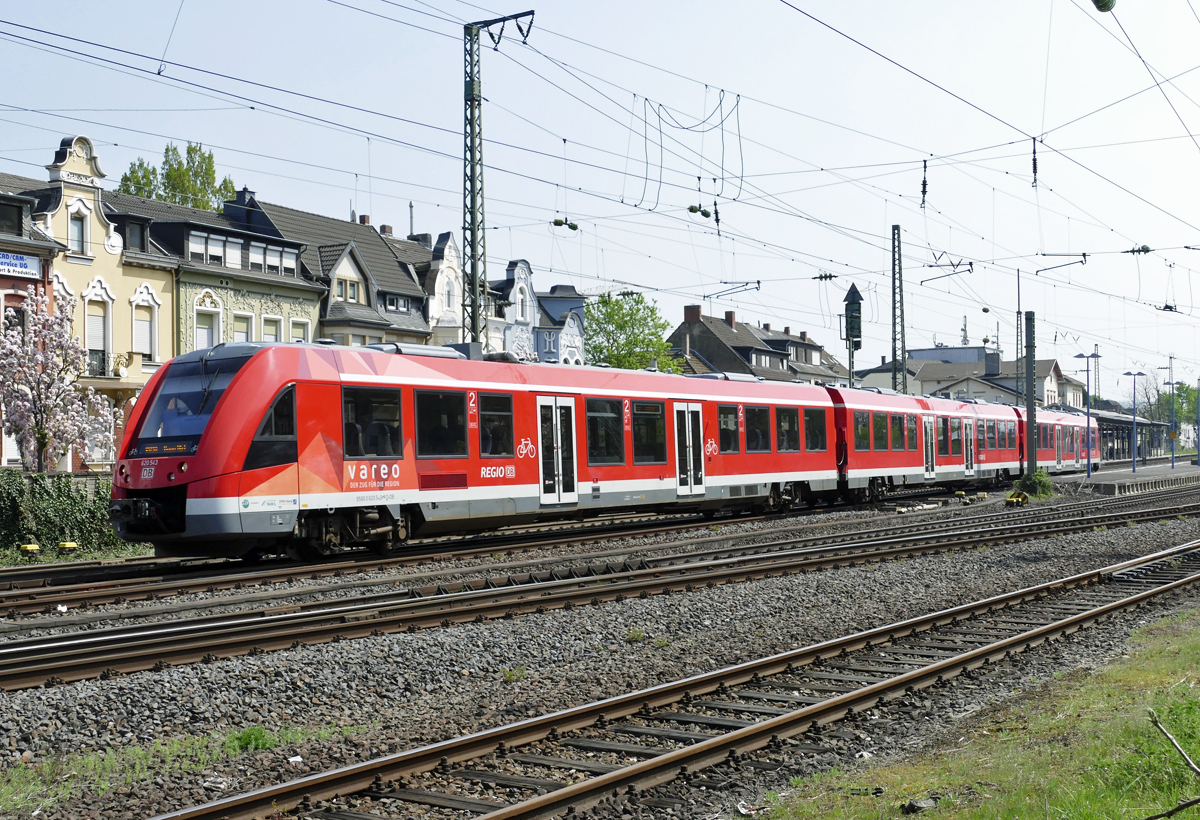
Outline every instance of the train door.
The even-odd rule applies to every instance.
[[[1056,468],[1061,470],[1063,466],[1063,429],[1061,425],[1054,425],[1051,429],[1054,440]]]
[[[702,431],[701,416],[701,404],[677,402],[674,405],[676,448],[677,496],[705,495],[704,464],[705,448]]]
[[[936,478],[935,454],[936,450],[936,419],[932,416],[923,416],[924,436],[924,477],[928,480]]]
[[[975,421],[971,419],[963,419],[963,435],[965,476],[972,479],[975,475],[975,447],[976,441],[974,433],[974,427]]]
[[[1074,449],[1074,467],[1078,470],[1081,466],[1081,460],[1083,456],[1083,440],[1084,442],[1083,428],[1073,427],[1072,432],[1075,444]]]
[[[575,399],[567,397],[537,396],[540,450],[539,454],[540,486],[540,499],[542,504],[554,504],[577,503],[578,497],[576,467],[576,440],[574,420]]]

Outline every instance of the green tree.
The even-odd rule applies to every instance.
[[[227,175],[219,184],[216,179],[215,163],[212,151],[205,151],[201,144],[189,143],[183,155],[173,142],[166,146],[161,167],[156,169],[139,157],[122,176],[117,191],[187,206],[215,211],[220,210],[224,202],[236,197],[236,185]]]
[[[658,368],[665,372],[677,372],[677,363],[669,356],[670,344],[662,337],[672,327],[662,316],[655,302],[636,292],[622,292],[617,294],[605,293],[585,304],[585,357],[590,364],[606,363],[615,368],[630,369],[645,369],[656,359]]]

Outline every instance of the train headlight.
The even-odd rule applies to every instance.
[[[186,473],[186,472],[188,468],[188,464],[185,462],[180,464],[180,471]]]
[[[119,467],[119,474],[121,475],[125,475],[126,473],[126,467],[124,463],[122,463]]]
[[[169,482],[170,481],[174,481],[175,479],[175,473],[173,472],[169,472],[167,477]]]

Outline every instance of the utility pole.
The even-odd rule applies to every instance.
[[[463,300],[464,332],[469,334],[469,341],[479,343],[485,331],[486,264],[482,140],[482,115],[480,32],[494,25],[501,25],[500,36],[490,35],[497,47],[503,34],[503,23],[514,21],[520,34],[526,40],[531,30],[534,11],[527,12],[466,24],[464,28],[465,61],[464,196],[464,214],[463,233],[466,258]],[[522,29],[521,20],[528,17],[528,26]]]
[[[1033,311],[1025,312],[1025,340],[1026,346],[1025,357],[1026,409],[1026,475],[1032,475],[1037,469],[1037,454],[1039,438],[1036,420],[1035,357],[1036,352],[1034,339],[1035,315]]]
[[[907,395],[907,356],[905,336],[904,301],[900,233],[900,225],[892,225],[892,389]]]

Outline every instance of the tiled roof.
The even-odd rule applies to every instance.
[[[384,327],[391,323],[371,307],[357,303],[338,300],[333,300],[329,304],[324,321],[328,323],[347,322],[354,322]]]
[[[102,198],[105,208],[111,213],[133,214],[146,217],[158,222],[184,222],[197,223],[228,230],[258,232],[243,223],[237,222],[227,217],[223,212],[215,212],[112,191],[103,191]]]
[[[44,180],[39,180],[8,173],[0,172],[0,191],[7,193],[24,193],[46,188],[48,183]]]
[[[318,248],[318,256],[320,268],[318,272],[325,276],[331,276],[334,267],[342,257],[343,253],[350,243],[345,242],[329,245],[323,245]]]
[[[421,263],[427,263],[431,261],[433,256],[433,250],[417,242],[392,236],[393,237],[383,236],[384,240],[390,247],[398,259],[411,265],[415,266]]]
[[[740,323],[736,323],[736,330],[721,319],[707,316],[701,316],[702,323],[721,341],[731,348],[749,348],[757,350],[777,352],[764,343],[755,335],[750,326]]]
[[[393,252],[390,245],[373,227],[341,219],[337,219],[256,200],[259,207],[284,236],[307,243],[307,247],[302,256],[305,266],[314,273],[322,270],[318,248],[353,242],[380,290],[424,298],[424,292],[405,264]]]

